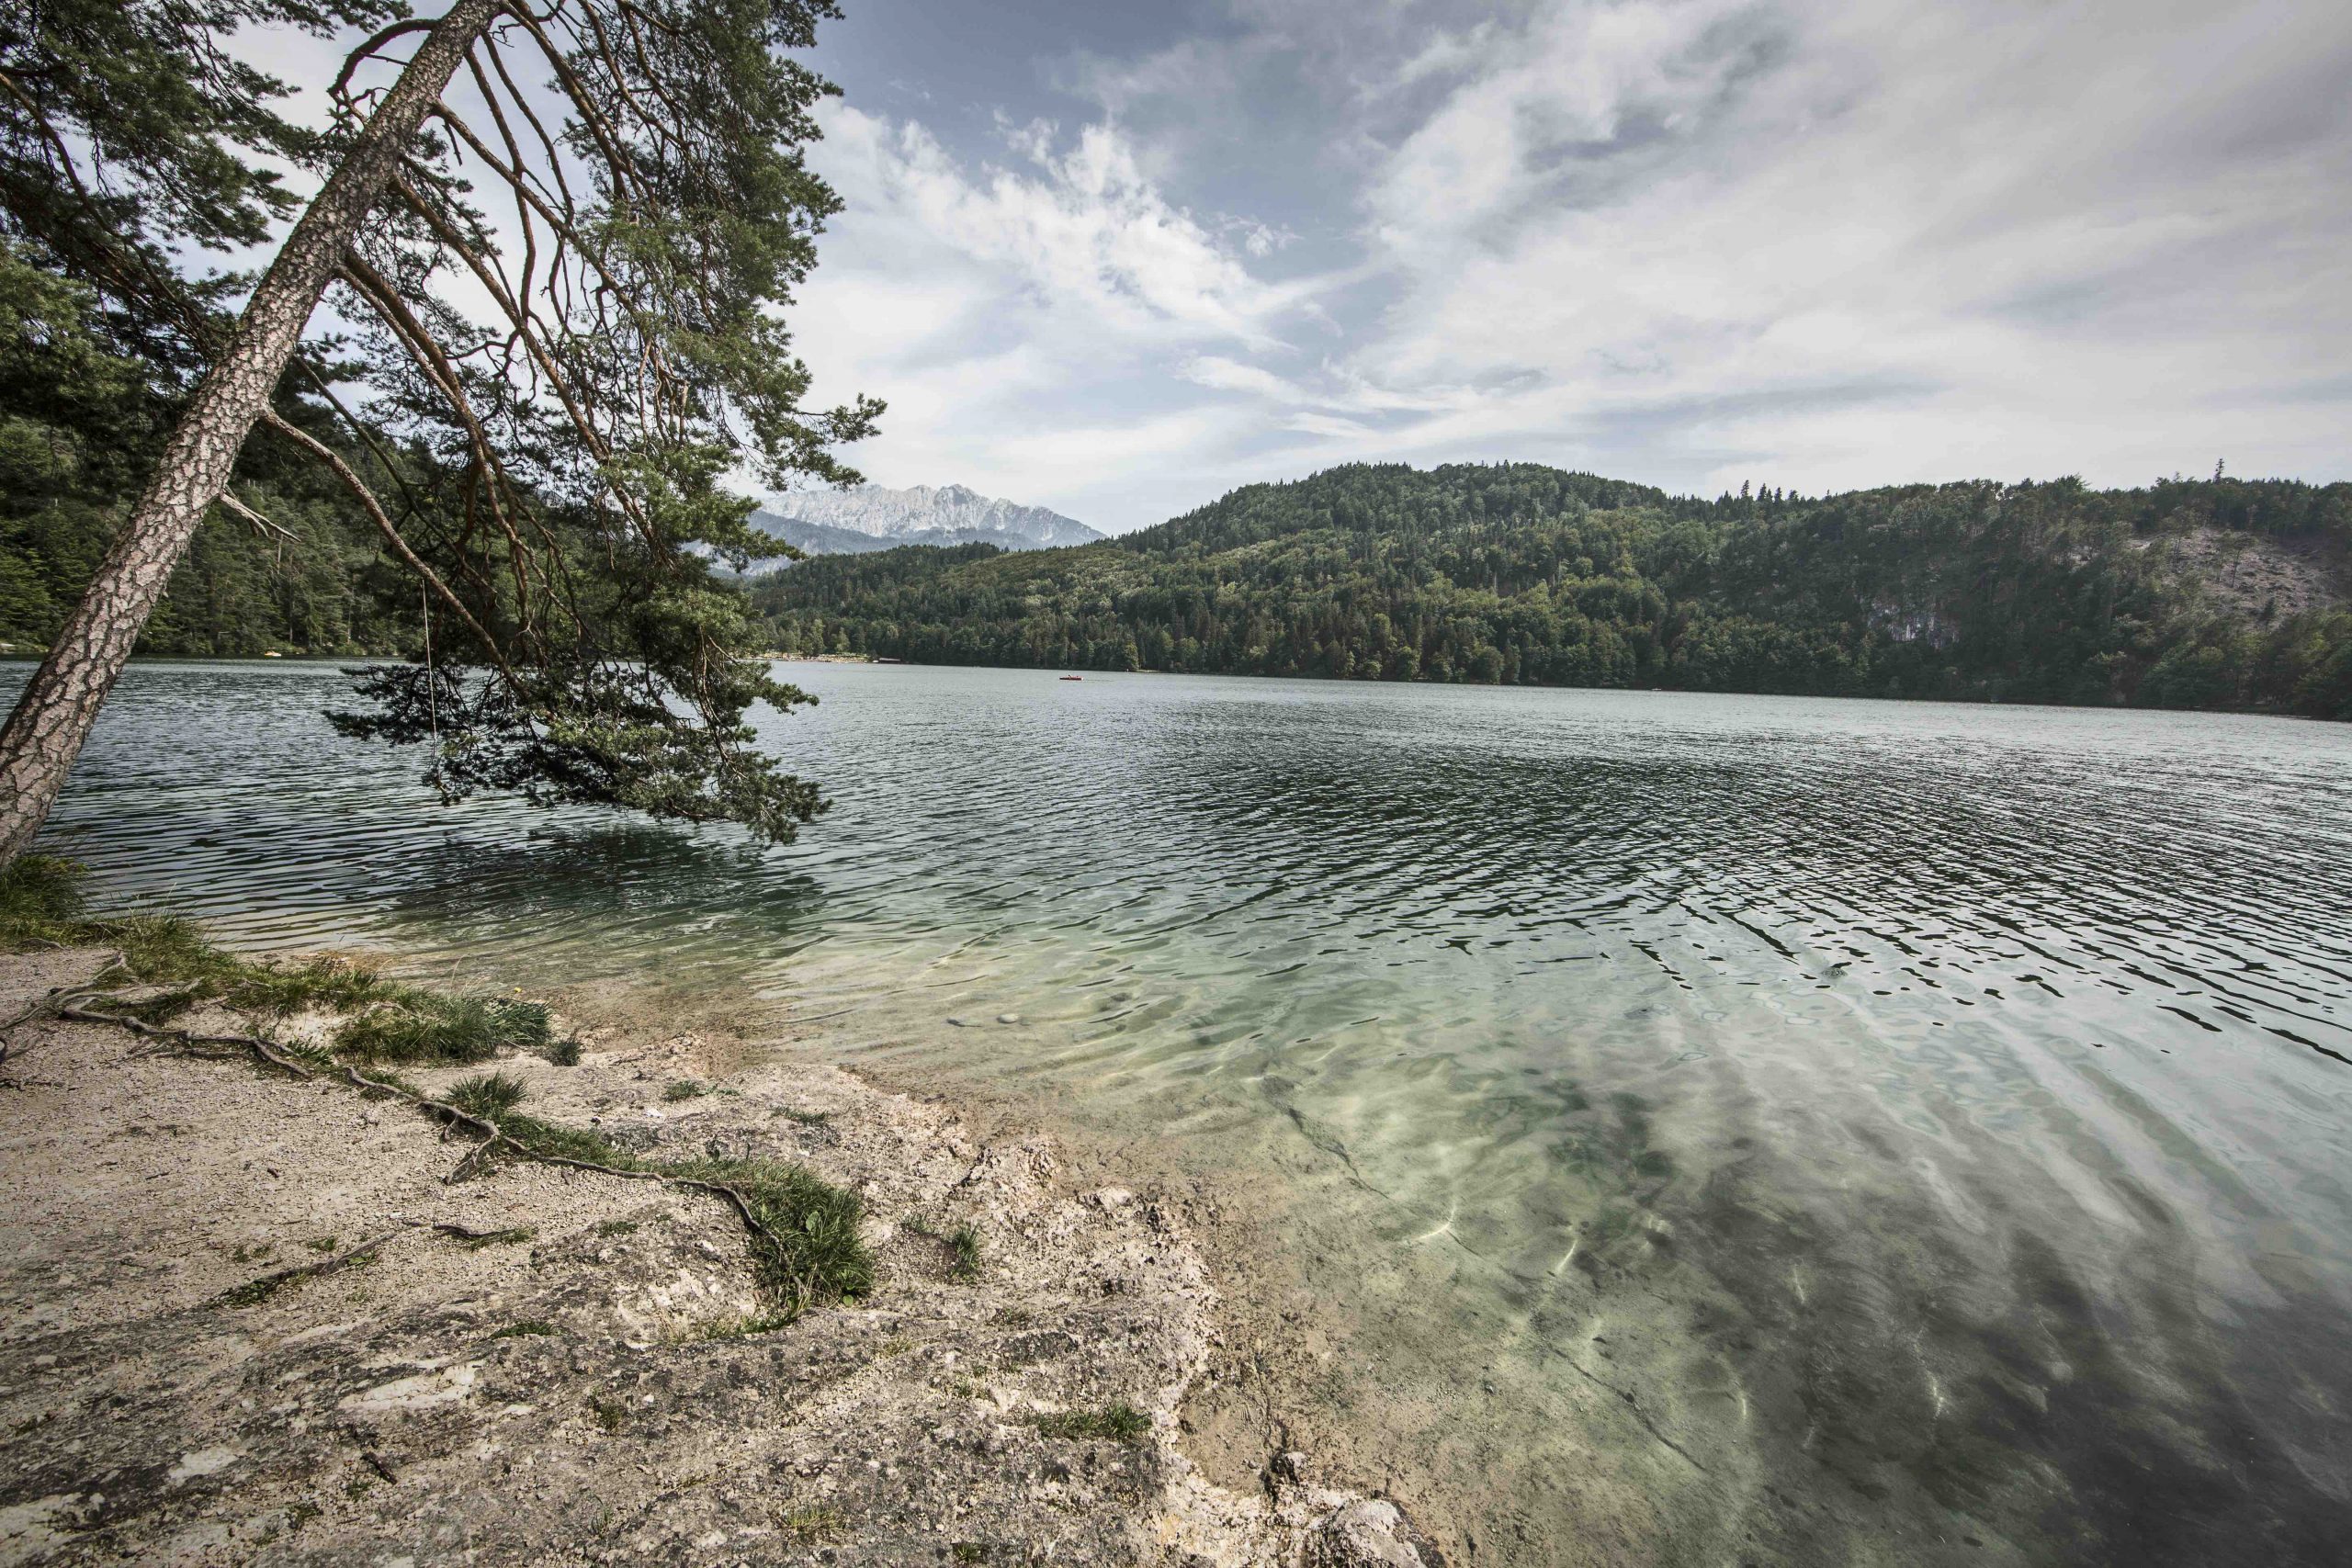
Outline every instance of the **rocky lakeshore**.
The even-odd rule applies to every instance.
[[[521,1086],[533,1116],[647,1156],[791,1162],[856,1196],[876,1277],[863,1294],[779,1315],[760,1291],[741,1217],[723,1196],[652,1179],[524,1159],[476,1160],[469,1131],[325,1071],[54,1015],[109,962],[96,950],[0,955],[0,1154],[15,1191],[0,1227],[0,1563],[839,1563],[1438,1564],[1442,1556],[1388,1501],[1342,1489],[1268,1422],[1246,1486],[1185,1451],[1182,1407],[1219,1359],[1229,1325],[1180,1205],[1166,1194],[1076,1183],[1048,1138],[981,1134],[954,1107],[886,1090],[830,1066],[732,1063],[696,1034],[583,1026],[574,1065],[518,1054],[488,1065]],[[199,1035],[256,1027],[216,1004],[172,1023]],[[436,1098],[480,1066],[409,1069],[414,1089]],[[278,1020],[272,1037],[298,1041],[331,1020]]]

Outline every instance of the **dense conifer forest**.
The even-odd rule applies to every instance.
[[[34,651],[48,646],[111,544],[183,401],[183,390],[134,351],[119,319],[101,310],[87,291],[30,263],[17,247],[0,245],[0,312],[10,330],[0,335],[0,642]],[[269,652],[340,655],[402,653],[419,641],[416,590],[382,555],[379,532],[331,476],[273,442],[254,441],[244,455],[236,487],[268,527],[223,515],[198,531],[139,647],[152,656],[251,656]],[[331,437],[335,434],[289,398],[281,406]]]
[[[1075,548],[1004,555],[985,545],[815,558],[761,583],[754,593],[781,649],[956,663],[2059,703],[2252,708],[2352,718],[2352,612],[2344,591],[2352,553],[2352,485],[2211,478],[2101,491],[2075,481],[1914,486],[1805,498],[1770,489],[1708,501],[1533,465],[1351,466],[1294,483],[1248,486],[1199,511],[1119,539]]]

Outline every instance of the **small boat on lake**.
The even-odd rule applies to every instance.
[[[1081,676],[1074,674],[1067,674],[1057,679],[1066,682],[1078,682],[1082,680]]]

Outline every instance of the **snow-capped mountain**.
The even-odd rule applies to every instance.
[[[1006,549],[1035,549],[1088,543],[1106,537],[1095,529],[1049,510],[985,496],[961,485],[894,489],[869,485],[844,491],[812,491],[792,494],[752,514],[753,525],[811,553],[838,553],[912,544],[993,543]],[[854,541],[853,536],[876,542],[867,545]]]

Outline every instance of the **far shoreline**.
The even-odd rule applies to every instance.
[[[1320,688],[1589,694],[1599,695],[1724,698],[1877,705],[1907,709],[1947,708],[2093,715],[2145,715],[2275,720],[2339,728],[2352,727],[2352,722],[2273,709],[2172,707],[2126,704],[2067,704],[2009,702],[1995,697],[1910,697],[1865,694],[1628,686],[1577,686],[1548,683],[1340,678],[1305,672],[1274,674],[1248,671],[1190,671],[1148,669],[1117,671],[1045,665],[939,664],[864,654],[794,654],[768,651],[755,657],[768,663],[808,663],[923,671],[977,671],[1114,680],[1136,676],[1259,682],[1290,682]],[[285,654],[277,655],[138,655],[130,661],[131,668],[175,666],[316,666],[402,662],[395,654]],[[43,651],[0,649],[0,664],[38,664]]]

